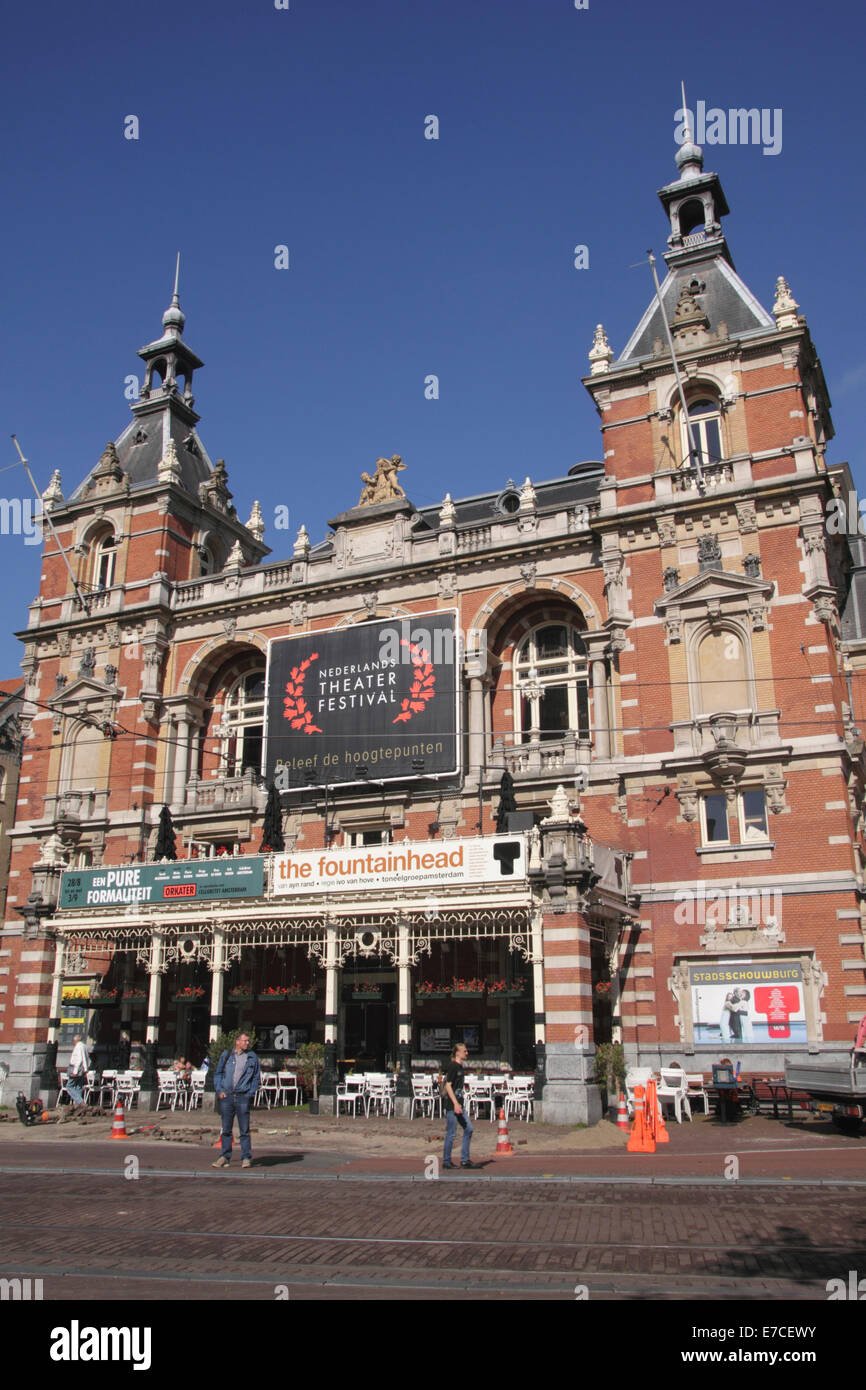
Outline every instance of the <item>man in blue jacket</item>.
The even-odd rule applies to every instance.
[[[242,1031],[237,1037],[233,1051],[224,1051],[220,1056],[214,1076],[214,1088],[220,1102],[222,1124],[220,1156],[212,1166],[223,1169],[229,1165],[232,1146],[233,1118],[237,1115],[243,1169],[252,1167],[249,1113],[251,1104],[260,1084],[260,1063],[255,1053],[249,1051],[250,1035]]]

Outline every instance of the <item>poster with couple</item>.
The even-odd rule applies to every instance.
[[[727,961],[689,967],[694,1037],[694,1042],[738,1045],[807,1042],[802,972],[799,962],[748,961]]]

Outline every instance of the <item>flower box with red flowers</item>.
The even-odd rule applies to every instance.
[[[503,999],[508,1000],[521,999],[525,993],[525,980],[520,976],[511,981],[501,980],[492,982],[487,989],[489,1000],[498,1000]]]
[[[360,984],[352,987],[352,1001],[362,1001],[379,1000],[382,996],[382,986],[378,984]]]
[[[203,998],[205,993],[204,988],[195,986],[188,986],[173,995],[173,1001],[179,1003],[194,1003]]]
[[[595,992],[598,996],[605,997],[610,994],[612,982],[608,980],[607,981],[601,980],[596,983],[595,988]]]
[[[122,993],[122,1003],[143,1004],[147,1001],[147,993],[143,990],[127,990]]]
[[[227,993],[227,997],[229,1001],[240,1002],[252,1002],[254,995],[252,987],[244,986],[238,986],[230,989]]]
[[[415,997],[416,1001],[421,1001],[429,999],[440,1000],[449,998],[451,993],[450,987],[430,981],[423,981],[415,988]]]
[[[455,978],[452,982],[451,991],[452,998],[482,999],[485,992],[485,984],[483,980],[477,979],[464,980]]]
[[[314,1001],[316,997],[315,991],[296,986],[283,987],[268,987],[257,995],[258,1002],[267,1002],[282,1001],[305,1002]]]
[[[92,993],[88,1002],[90,1007],[108,1007],[113,1006],[118,1002],[119,992],[117,989],[112,991],[103,991]]]

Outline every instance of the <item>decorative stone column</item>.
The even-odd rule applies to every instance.
[[[479,661],[466,662],[466,675],[469,686],[469,737],[467,774],[471,777],[482,778],[485,759],[484,734],[484,675]]]
[[[593,726],[595,753],[596,759],[610,759],[610,749],[607,676],[605,659],[600,653],[593,653],[591,660],[593,699]]]
[[[55,941],[55,957],[53,973],[49,1022],[47,1037],[47,1046],[40,1077],[40,1088],[39,1095],[45,1108],[54,1108],[58,1099],[60,1088],[60,1081],[56,1065],[61,1019],[62,989],[65,972],[66,952],[66,937],[58,936]]]
[[[326,929],[326,937],[324,957],[325,981],[324,1060],[324,1067],[319,1088],[320,1108],[323,1113],[334,1113],[335,1095],[338,1076],[337,1072],[336,1055],[339,1017],[338,1010],[339,988],[341,977],[338,956],[337,927],[328,925]]]
[[[173,804],[182,806],[185,802],[187,777],[189,766],[190,737],[192,725],[188,718],[184,717],[177,722],[177,731],[174,776],[174,782],[171,800]]]
[[[214,940],[212,962],[212,977],[208,1036],[209,1043],[216,1041],[222,1028],[222,1021],[224,1002],[225,973],[229,967],[226,957],[224,932],[216,926],[213,931]],[[216,1066],[210,1066],[207,1070],[205,1081],[205,1091],[213,1092],[213,1074]]]
[[[398,1012],[397,1017],[398,1029],[397,1054],[398,1070],[396,1092],[395,1112],[398,1116],[408,1118],[412,1093],[411,1049],[412,1027],[412,980],[410,946],[410,930],[408,922],[400,921],[398,928],[398,950],[396,960],[398,975]]]
[[[142,1108],[155,1109],[158,1101],[158,1080],[156,1066],[162,978],[165,967],[162,935],[157,931],[152,933],[150,953],[146,968],[150,980],[147,1010],[144,1065],[140,1088],[140,1103]]]

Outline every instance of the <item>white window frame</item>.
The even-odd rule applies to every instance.
[[[732,843],[730,836],[731,828],[731,809],[724,792],[708,791],[700,795],[700,808],[702,843],[703,847],[714,847],[727,846]],[[720,797],[725,803],[727,834],[725,839],[711,839],[709,836],[706,809],[706,803],[710,797]]]
[[[94,546],[94,555],[92,577],[93,588],[99,592],[109,589],[113,586],[115,580],[117,556],[117,541],[113,531],[99,537]],[[102,577],[103,564],[106,571],[105,578]]]
[[[513,660],[513,682],[514,686],[513,715],[516,745],[533,742],[533,732],[538,731],[538,741],[553,742],[559,737],[592,738],[592,728],[589,653],[577,651],[572,639],[576,638],[585,647],[582,632],[572,623],[554,618],[539,623],[517,643]],[[567,688],[569,729],[542,737],[544,731],[540,730],[540,711],[541,693],[545,688]],[[569,651],[563,656],[538,657],[537,634],[551,627],[564,628],[568,636]],[[586,729],[581,731],[579,725],[578,685],[583,685],[586,692]],[[531,709],[530,728],[523,728],[521,711],[523,698],[529,699]],[[557,672],[546,677],[545,672],[564,665],[568,668],[565,674]],[[537,693],[527,694],[527,687]]]
[[[738,814],[740,842],[744,844],[753,844],[766,843],[770,841],[769,822],[769,815],[765,789],[761,786],[743,788],[738,793]],[[763,835],[747,834],[745,806],[745,796],[750,793],[757,793],[761,795],[763,800],[764,820],[765,829]]]
[[[225,691],[221,727],[230,731],[221,738],[220,749],[220,775],[231,778],[242,776],[244,771],[243,746],[245,731],[260,728],[263,739],[265,716],[265,694],[263,690],[261,699],[252,700],[247,708],[247,697],[244,688],[246,682],[253,677],[260,677],[264,685],[265,670],[253,669],[238,677]],[[232,702],[236,697],[236,708],[232,710]],[[254,770],[257,776],[260,770],[257,766]],[[234,739],[234,754],[231,746]]]
[[[697,447],[700,454],[700,462],[703,469],[716,467],[725,460],[721,407],[708,391],[687,402],[688,416],[684,416],[680,409],[680,428],[682,448],[682,467],[692,466],[692,447],[690,435],[689,421],[696,438]],[[706,424],[710,421],[715,421],[718,427],[719,445],[718,457],[711,456],[707,435]],[[705,401],[710,402],[714,405],[714,410],[704,412],[699,415],[692,415],[692,409]]]

